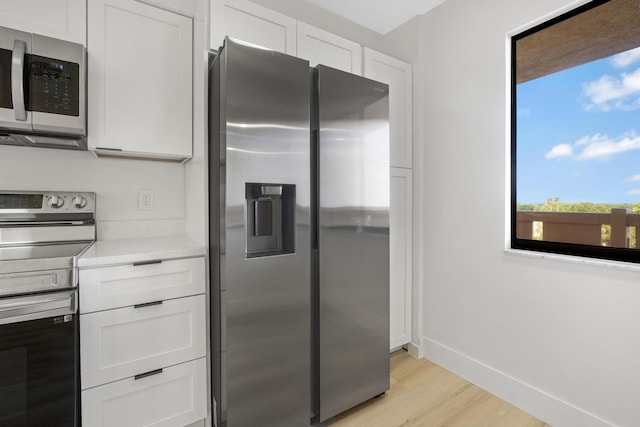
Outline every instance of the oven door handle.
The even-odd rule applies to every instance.
[[[77,291],[58,292],[46,294],[41,294],[22,297],[0,299],[0,325],[14,323],[29,320],[34,320],[73,314],[77,313]]]

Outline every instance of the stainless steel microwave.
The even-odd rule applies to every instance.
[[[0,142],[5,144],[86,150],[86,48],[79,44],[6,28],[0,26]]]

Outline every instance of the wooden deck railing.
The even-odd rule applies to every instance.
[[[542,240],[549,241],[584,244],[591,245],[602,245],[602,225],[611,225],[611,239],[609,245],[613,247],[631,247],[640,248],[640,234],[637,229],[640,225],[640,214],[633,214],[627,209],[613,208],[610,213],[549,212],[531,211],[517,211],[517,234],[519,238],[534,239],[534,222],[542,222]],[[631,229],[636,227],[635,242],[631,241],[632,236]]]

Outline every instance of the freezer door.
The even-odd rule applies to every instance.
[[[319,357],[316,374],[319,387],[319,418],[323,421],[387,390],[389,386],[389,156],[388,87],[384,84],[319,65],[315,71],[316,80],[314,105],[318,115],[318,193],[319,213],[318,244],[317,320]]]
[[[219,79],[217,93],[212,93],[211,125],[218,128],[210,131],[211,246],[213,381],[213,387],[223,427],[297,427],[309,425],[310,417],[310,207],[310,82],[308,61],[227,39],[212,71]]]

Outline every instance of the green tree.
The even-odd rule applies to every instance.
[[[535,211],[536,205],[534,204],[518,204],[517,206],[517,210],[520,211]]]
[[[555,211],[557,212],[559,208],[559,197],[556,196],[555,198],[549,197],[547,200],[547,202],[541,205],[538,205],[538,209],[534,209],[536,210],[541,211],[546,211],[550,212]]]

